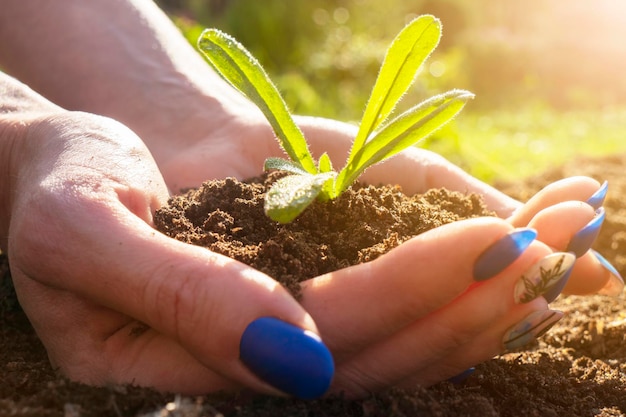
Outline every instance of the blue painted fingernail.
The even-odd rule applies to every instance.
[[[457,375],[448,379],[448,383],[449,382],[453,384],[460,384],[467,380],[475,371],[475,367],[471,367]]]
[[[574,253],[577,257],[579,257],[586,253],[591,247],[598,235],[603,222],[605,218],[605,211],[603,207],[598,208],[596,211],[596,216],[586,225],[574,235],[569,244],[566,251]]]
[[[605,268],[610,275],[609,279],[607,283],[598,293],[603,295],[607,295],[614,296],[621,294],[624,288],[624,281],[621,275],[614,266],[599,253],[595,250],[591,250],[591,251],[602,266],[604,268]]]
[[[600,208],[603,204],[607,194],[608,188],[608,181],[605,181],[600,187],[586,202],[595,209]]]
[[[256,375],[264,381],[281,391],[302,399],[313,399],[322,396],[330,386],[334,373],[334,363],[331,353],[318,336],[311,332],[272,317],[262,317],[249,324],[242,336],[240,344],[240,357],[243,363]]]
[[[491,245],[480,255],[475,264],[473,273],[475,281],[481,281],[486,280],[496,275],[507,267],[517,259],[530,245],[535,240],[537,233],[534,229],[526,228],[521,228],[513,231]]]

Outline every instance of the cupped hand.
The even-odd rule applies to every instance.
[[[278,283],[258,271],[204,249],[179,242],[157,232],[151,227],[153,211],[167,201],[168,193],[157,167],[145,146],[130,130],[112,120],[81,113],[63,112],[22,123],[15,151],[16,167],[8,243],[8,252],[13,279],[20,302],[45,346],[53,365],[71,378],[96,385],[132,383],[168,391],[198,393],[245,386],[261,392],[277,394],[278,389],[257,377],[265,365],[258,360],[269,342],[251,331],[241,336],[251,323],[278,336],[288,334],[301,344],[299,354],[315,353],[329,369],[319,378],[321,386],[289,387],[296,396],[319,395],[326,389],[332,374],[332,361],[324,356],[324,347],[316,339],[317,328],[309,315]],[[269,323],[256,321],[263,316],[280,319]],[[248,352],[240,355],[240,347]]]
[[[602,187],[591,178],[578,177],[555,183],[539,193],[507,219],[487,218],[469,219],[440,227],[411,239],[377,260],[309,280],[303,286],[303,305],[314,318],[322,336],[335,355],[337,370],[333,391],[359,397],[389,386],[424,386],[461,374],[469,368],[507,350],[521,348],[545,332],[562,317],[562,313],[551,310],[548,306],[571,280],[578,264],[586,265],[589,245],[594,241],[581,231],[596,223],[601,210],[581,201],[595,194]],[[591,264],[594,275],[585,277],[597,287],[604,287],[609,272],[605,267]],[[623,283],[614,286],[621,291]]]

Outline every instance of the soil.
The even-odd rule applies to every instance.
[[[426,194],[407,197],[398,186],[369,186],[358,184],[344,192],[338,199],[327,202],[315,202],[292,223],[280,224],[268,218],[263,211],[264,195],[273,182],[285,174],[275,172],[243,182],[232,179],[205,182],[201,187],[170,199],[167,206],[155,213],[155,227],[169,236],[187,243],[203,246],[252,266],[276,279],[298,296],[299,284],[303,280],[352,265],[373,260],[410,238],[438,226],[470,217],[495,215],[486,209],[479,196],[451,192],[444,189],[429,190]]]
[[[48,363],[45,351],[20,308],[13,291],[5,255],[0,256],[0,416],[139,416],[143,417],[172,416],[344,416],[349,417],[408,416],[626,416],[626,313],[624,297],[560,297],[552,306],[565,312],[566,316],[546,335],[523,350],[499,356],[476,367],[476,372],[461,384],[443,382],[431,387],[408,391],[390,390],[359,401],[347,401],[340,398],[305,401],[257,396],[249,393],[217,394],[194,398],[158,393],[149,389],[130,386],[95,388],[68,381],[56,373]],[[405,197],[397,187],[384,187],[380,195],[370,186],[360,186],[331,205],[317,205],[303,214],[294,225],[278,227],[273,223],[248,227],[253,215],[240,216],[238,210],[258,206],[258,193],[265,183],[247,184],[242,187],[232,180],[224,180],[219,192],[213,184],[188,192],[187,198],[176,198],[158,217],[159,227],[170,235],[193,244],[201,244],[248,263],[259,262],[258,268],[281,280],[297,295],[297,280],[353,263],[371,260],[415,234],[448,222],[477,215],[488,215],[479,198],[434,189],[423,196]],[[602,159],[580,159],[554,170],[514,184],[498,184],[500,188],[523,201],[549,182],[572,175],[589,175],[601,181],[609,180],[609,195],[606,201],[607,218],[595,246],[626,277],[626,208],[620,207],[626,196],[626,180],[622,175],[626,154]],[[229,205],[198,221],[196,214],[215,204],[221,193],[228,195]],[[371,232],[374,237],[346,235],[354,230]],[[363,220],[372,206],[377,222]],[[311,243],[303,244],[296,239],[308,233]],[[357,224],[336,216],[350,213]],[[411,219],[394,224],[403,214],[411,214]],[[271,238],[264,245],[260,233],[267,233]],[[299,223],[316,225],[311,233]],[[320,211],[323,218],[314,217],[313,211]],[[304,255],[312,250],[323,255]],[[255,234],[245,235],[250,228]]]

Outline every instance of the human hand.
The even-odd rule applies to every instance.
[[[585,203],[567,201],[596,192],[600,184],[588,178],[576,178],[556,183],[534,197],[509,220],[490,218],[471,219],[443,226],[420,235],[372,262],[313,279],[304,284],[302,303],[315,320],[324,339],[335,355],[338,373],[332,390],[343,391],[350,396],[362,396],[388,386],[428,385],[456,375],[472,366],[507,350],[521,347],[549,329],[563,314],[548,309],[548,303],[554,300],[567,280],[576,259],[574,254],[566,252],[577,246],[577,251],[585,253],[584,243],[572,243],[572,237],[584,226],[597,217],[594,209]],[[510,235],[525,236],[529,229],[513,228],[515,221],[523,221],[543,238],[500,251],[492,260],[501,259],[503,263],[496,274],[477,274],[492,245],[506,247]]]
[[[11,195],[8,253],[14,283],[21,304],[49,353],[52,364],[72,379],[96,385],[131,383],[173,392],[199,393],[244,387],[277,395],[277,386],[290,394],[305,397],[322,395],[332,378],[332,357],[316,338],[317,328],[309,315],[280,285],[266,275],[215,253],[171,239],[151,228],[152,212],[167,201],[168,192],[154,161],[142,142],[130,130],[112,120],[86,114],[57,111],[53,116],[38,116],[26,122],[22,117],[15,125],[10,167],[15,169],[8,177],[16,179],[7,195]],[[316,374],[281,361],[294,358],[319,365]],[[293,344],[282,348],[272,343],[288,335]]]
[[[571,177],[550,184],[534,196],[508,219],[514,226],[527,225],[540,228],[549,227],[562,232],[551,236],[540,234],[539,239],[552,247],[575,253],[578,259],[572,271],[570,279],[563,283],[565,287],[561,287],[564,293],[580,295],[592,294],[619,295],[623,291],[624,282],[618,271],[597,251],[590,249],[600,231],[605,215],[602,205],[608,189],[607,181],[601,185],[595,180],[585,177]],[[571,214],[576,211],[587,213],[575,219]],[[538,219],[534,217],[542,210],[549,214]],[[563,231],[574,230],[574,234]]]
[[[586,177],[574,177],[561,180],[549,185],[524,204],[512,199],[501,192],[479,181],[450,163],[440,156],[421,149],[411,149],[387,167],[383,167],[385,178],[403,178],[398,171],[403,169],[416,174],[408,178],[404,177],[403,183],[406,193],[420,192],[427,188],[444,186],[452,190],[478,193],[483,197],[488,207],[516,227],[536,227],[540,230],[550,230],[539,233],[538,239],[558,250],[576,252],[577,260],[563,291],[568,294],[583,295],[591,294],[614,295],[620,294],[624,287],[624,282],[618,271],[597,251],[590,249],[601,228],[605,215],[602,205],[608,189],[608,183],[599,184],[596,180]],[[417,162],[417,170],[409,168]]]

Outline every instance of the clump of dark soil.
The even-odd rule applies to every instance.
[[[471,217],[495,215],[486,209],[480,197],[439,189],[431,190],[422,195],[406,196],[398,186],[368,186],[361,184],[349,189],[336,200],[324,203],[316,202],[293,222],[288,224],[279,224],[265,216],[263,209],[264,195],[274,181],[282,176],[277,172],[243,182],[232,179],[208,181],[200,187],[170,199],[169,204],[155,213],[155,227],[169,236],[187,243],[203,246],[252,266],[276,279],[297,295],[299,282],[329,272],[374,259],[414,236],[444,224]]]
[[[623,297],[560,297],[551,307],[565,312],[566,316],[547,334],[524,350],[500,356],[478,366],[474,375],[460,385],[443,382],[431,387],[406,391],[390,390],[359,401],[345,401],[340,398],[304,401],[240,394],[217,394],[194,398],[160,394],[149,389],[130,386],[95,388],[71,382],[56,374],[47,361],[45,351],[18,305],[11,284],[5,257],[0,257],[0,417],[11,416],[142,416],[238,416],[366,417],[493,416],[600,416],[626,416],[626,302]],[[510,194],[523,200],[551,181],[573,175],[586,175],[609,182],[609,194],[605,204],[607,218],[595,247],[626,276],[626,209],[621,206],[626,198],[626,179],[623,175],[626,155],[607,158],[578,160],[558,169],[518,183],[498,185]],[[423,203],[436,212],[440,190],[406,200],[391,186],[380,199],[382,207],[377,215],[382,219],[379,227],[366,222],[346,225],[346,229],[374,229],[384,243],[371,243],[368,249],[336,249],[327,244],[325,256],[335,258],[319,269],[309,269],[298,262],[301,248],[291,249],[258,267],[273,276],[295,277],[302,270],[307,278],[322,273],[334,262],[340,265],[372,259],[384,252],[383,246],[393,247],[411,235],[407,233],[415,224],[393,228],[387,223],[406,210],[416,218],[429,215],[411,207]],[[256,198],[251,191],[239,196],[229,194],[230,208],[204,220],[191,220],[194,216],[187,214],[184,220],[166,222],[168,233],[191,243],[227,248],[234,257],[244,256],[248,246],[274,253],[275,249],[260,248],[258,237],[243,237],[246,224],[237,223],[236,207],[249,205]],[[317,224],[315,233],[321,237],[329,235],[338,242],[346,239],[339,230],[345,220],[335,220],[336,215],[358,213],[379,197],[370,196],[371,187],[359,186],[354,191],[361,203],[338,202],[338,212]],[[436,221],[444,222],[481,213],[481,203],[473,197],[456,195],[463,203],[463,209],[451,209],[446,202],[443,208],[449,213]],[[196,214],[202,204],[211,204],[211,192],[192,205],[175,199],[167,216],[173,220],[176,211]],[[257,228],[268,231],[277,244],[285,240],[288,233],[304,233],[300,230],[284,230],[274,224]],[[389,208],[388,202],[403,200],[400,211]],[[223,237],[230,228],[234,238]],[[306,214],[295,223],[307,222]]]

